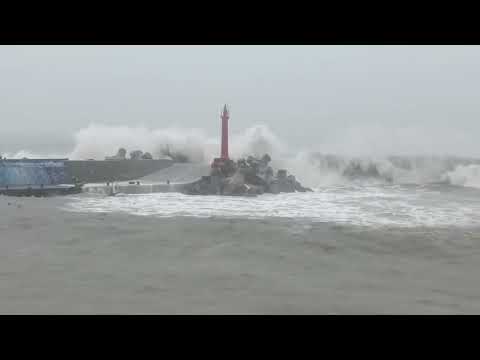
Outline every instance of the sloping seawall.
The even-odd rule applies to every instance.
[[[169,192],[183,192],[186,186],[209,173],[210,167],[204,164],[180,164],[176,163],[154,172],[149,175],[130,180],[137,180],[131,184],[125,181],[118,181],[108,186],[104,182],[99,184],[91,184],[84,186],[83,191],[91,193],[96,193],[105,195],[114,193],[133,194],[168,193]]]

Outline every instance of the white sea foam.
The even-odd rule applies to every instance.
[[[464,194],[462,189],[458,189],[458,194],[452,198],[451,193],[432,188],[396,186],[333,186],[318,189],[313,193],[299,193],[272,195],[267,194],[254,198],[211,196],[191,196],[173,193],[140,195],[122,195],[114,197],[107,197],[95,195],[82,195],[74,197],[66,209],[70,211],[89,212],[118,212],[136,215],[168,217],[178,216],[213,217],[270,218],[275,217],[301,219],[308,219],[314,221],[340,223],[369,226],[467,226],[480,225],[480,194]]]

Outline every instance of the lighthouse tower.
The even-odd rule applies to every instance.
[[[228,105],[224,105],[223,111],[221,115],[222,123],[222,127],[221,148],[221,154],[220,158],[224,160],[230,159],[229,158],[229,153],[228,144],[229,140],[228,135],[228,128],[229,112],[227,106]]]
[[[228,126],[229,116],[230,118],[229,111],[227,105],[224,105],[223,110],[221,114],[222,123],[221,136],[221,146],[220,157],[214,159],[211,165],[212,168],[223,169],[226,164],[230,164],[232,162],[229,158],[229,145]]]

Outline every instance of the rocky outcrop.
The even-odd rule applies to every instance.
[[[204,176],[199,180],[184,186],[183,192],[187,194],[204,195],[250,196],[266,193],[276,194],[281,193],[306,192],[312,190],[301,185],[293,175],[288,175],[285,169],[278,170],[276,177],[272,168],[268,163],[272,160],[268,154],[259,159],[250,156],[246,159],[241,159],[236,162],[229,159],[215,159],[209,176]]]

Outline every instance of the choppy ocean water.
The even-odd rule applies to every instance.
[[[296,314],[475,313],[480,313],[480,291],[476,274],[480,257],[480,189],[445,185],[350,185],[319,188],[313,193],[265,195],[254,198],[203,196],[189,196],[178,194],[122,195],[111,197],[92,194],[45,199],[0,197],[0,313],[197,313]]]

